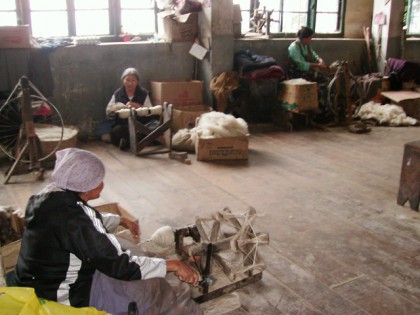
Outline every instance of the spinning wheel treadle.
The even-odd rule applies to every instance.
[[[256,211],[252,207],[242,214],[233,214],[230,209],[226,208],[209,218],[198,218],[195,225],[179,229],[175,233],[177,253],[192,263],[198,270],[202,278],[199,287],[193,290],[193,298],[199,303],[207,301],[246,285],[262,278],[262,272],[265,267],[264,263],[259,259],[257,251],[259,244],[268,244],[269,238],[267,233],[255,233],[252,223],[256,217]],[[189,241],[186,237],[192,237]]]

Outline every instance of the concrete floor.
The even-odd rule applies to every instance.
[[[237,213],[245,211],[250,206],[254,207],[259,215],[254,225],[256,231],[270,233],[270,244],[260,247],[260,255],[266,266],[262,280],[212,301],[202,304],[206,314],[393,314],[420,314],[420,213],[396,204],[404,143],[420,139],[420,129],[416,127],[399,128],[376,127],[368,134],[354,134],[339,126],[326,131],[309,129],[288,133],[261,126],[251,129],[248,162],[199,162],[191,155],[192,165],[168,159],[167,155],[137,157],[128,152],[122,152],[111,145],[95,142],[81,143],[80,147],[91,150],[101,156],[106,166],[105,188],[100,199],[91,204],[117,202],[140,219],[142,230],[142,239],[147,239],[159,226],[166,225],[180,227],[193,223],[196,216],[207,216],[226,207]],[[10,184],[0,186],[0,204],[24,207],[27,199],[49,181],[48,175],[44,182],[37,182],[30,175],[12,176]]]

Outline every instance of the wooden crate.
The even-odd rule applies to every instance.
[[[1,253],[2,263],[4,275],[13,270],[14,270],[19,254],[21,244],[21,240],[17,240],[13,242],[0,247]],[[24,225],[24,219],[16,214],[13,214],[11,218],[11,225],[15,232],[22,236]]]

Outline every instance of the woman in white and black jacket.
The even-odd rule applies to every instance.
[[[165,279],[167,272],[174,272],[180,280],[196,286],[200,277],[192,268],[177,260],[167,260],[142,256],[134,256],[122,249],[120,243],[110,231],[119,224],[126,226],[138,238],[139,227],[130,221],[122,219],[118,216],[101,214],[86,202],[98,198],[104,186],[103,181],[105,173],[104,165],[97,156],[90,152],[74,148],[58,151],[56,163],[52,176],[53,182],[38,194],[31,197],[27,206],[22,244],[16,268],[16,280],[19,286],[33,287],[39,297],[77,307],[92,306],[116,315],[127,311],[127,304],[136,300],[140,314],[202,314],[202,310],[190,299],[179,301],[177,294]]]
[[[107,118],[113,120],[113,124],[110,133],[110,139],[113,144],[119,146],[123,151],[129,147],[129,136],[128,123],[126,118],[120,118],[116,112],[123,108],[132,108],[136,109],[142,107],[151,107],[152,105],[148,91],[139,85],[140,77],[139,72],[134,68],[127,68],[122,73],[121,78],[122,86],[114,92],[106,108],[106,114]],[[150,127],[157,127],[159,116],[153,115],[147,115],[149,116],[135,117],[139,122]]]

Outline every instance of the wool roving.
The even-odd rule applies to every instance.
[[[164,248],[173,246],[175,241],[175,236],[172,227],[168,226],[164,226],[158,229],[151,235],[150,240],[151,241],[157,245]]]
[[[162,105],[155,105],[157,106],[149,107],[140,107],[136,109],[136,112],[138,116],[158,115],[161,116],[162,114],[163,108],[162,110]]]
[[[121,109],[117,111],[118,115],[119,118],[122,119],[127,119],[130,115],[131,110],[127,108],[128,109]]]

